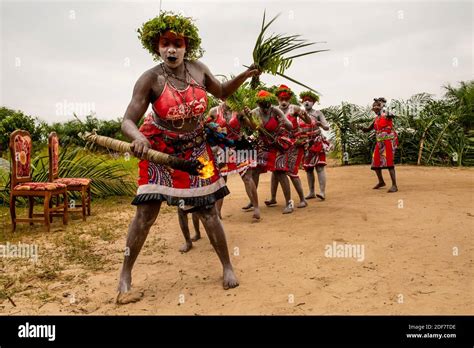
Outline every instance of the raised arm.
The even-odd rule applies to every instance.
[[[285,115],[280,109],[273,106],[271,106],[276,115],[278,120],[279,120],[280,124],[282,124],[286,129],[291,131],[293,129],[293,125],[292,124]]]
[[[298,106],[295,107],[298,108],[294,111],[297,112],[299,118],[300,117],[305,123],[310,124],[311,124],[311,119],[307,112],[302,108]]]
[[[137,81],[134,87],[132,98],[126,110],[121,127],[123,134],[131,140],[132,140],[132,150],[135,156],[142,158],[147,152],[150,147],[150,143],[143,134],[139,132],[137,124],[146,111],[150,102],[150,92],[153,79],[157,76],[148,71],[143,74]]]
[[[368,132],[374,129],[374,125],[375,121],[373,122],[372,122],[370,126],[366,127],[359,128],[364,132]]]
[[[321,111],[318,111],[318,117],[320,124],[319,126],[324,130],[327,131],[330,129],[329,124],[326,119],[324,115]]]
[[[228,81],[222,83],[214,76],[206,65],[200,62],[196,62],[200,67],[204,73],[204,83],[207,91],[213,95],[218,98],[226,98],[234,93],[239,87],[241,85],[250,77],[261,74],[259,70],[252,67],[243,72],[232,79]]]

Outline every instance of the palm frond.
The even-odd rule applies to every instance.
[[[281,76],[290,80],[313,91],[313,89],[288,77],[283,73],[292,65],[293,59],[301,57],[326,51],[329,50],[315,50],[288,56],[284,56],[290,53],[303,48],[308,47],[320,42],[310,42],[304,39],[299,35],[273,34],[266,36],[266,31],[274,21],[278,18],[279,14],[266,23],[266,11],[264,11],[262,23],[260,32],[257,37],[252,56],[254,61],[254,66],[263,72]],[[253,76],[251,83],[251,88],[257,89],[260,81],[258,76]]]

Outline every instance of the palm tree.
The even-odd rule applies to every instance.
[[[356,130],[357,126],[372,120],[369,107],[362,107],[352,104],[343,102],[340,106],[333,106],[323,109],[322,111],[331,125],[332,131],[330,138],[335,150],[339,155],[341,159],[341,163],[345,165],[349,164],[349,159],[352,164],[361,163],[366,163],[370,158],[370,150],[373,146],[373,136]]]

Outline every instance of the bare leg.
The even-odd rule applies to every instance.
[[[199,218],[197,214],[196,213],[192,213],[192,219],[195,232],[194,238],[193,236],[191,239],[192,241],[196,241],[200,239],[201,239],[200,229],[199,222]]]
[[[386,185],[383,178],[382,174],[382,170],[380,169],[375,169],[376,174],[379,181],[377,185],[373,187],[373,189],[377,189],[385,186]]]
[[[318,195],[317,193],[317,197],[323,200],[325,199],[326,179],[326,177],[325,166],[317,166],[316,169],[317,172],[319,185],[320,189],[320,193]]]
[[[259,168],[251,168],[253,169],[249,169],[249,170],[251,173],[253,180],[255,184],[256,190],[258,189],[259,179],[261,173]],[[244,210],[248,210],[252,208],[253,208],[252,202],[250,202],[245,206],[241,208]]]
[[[389,171],[392,183],[392,187],[387,191],[391,193],[393,192],[397,192],[398,191],[397,182],[396,184],[396,179],[395,168],[390,168]]]
[[[118,287],[119,294],[130,291],[132,278],[131,273],[133,266],[140,251],[146,239],[150,229],[157,217],[159,213],[161,205],[161,202],[149,202],[137,206],[136,213],[129,227],[126,244],[126,250]]]
[[[282,188],[284,194],[286,205],[283,211],[283,214],[293,213],[293,204],[291,200],[291,193],[289,180],[287,175],[286,172],[279,171],[275,171],[277,172],[274,172],[276,178],[280,184]]]
[[[220,198],[216,203],[216,210],[217,208],[219,218],[222,220],[222,214],[221,214],[223,203],[224,198]],[[227,183],[227,176],[223,176],[225,182]]]
[[[237,287],[239,284],[230,261],[226,239],[223,227],[220,219],[218,218],[216,209],[213,207],[211,208],[198,210],[196,213],[201,220],[208,235],[209,239],[215,250],[223,266],[223,287],[226,289]]]
[[[305,198],[308,199],[312,199],[316,197],[315,192],[315,181],[314,168],[308,168],[306,171],[307,179],[310,192],[309,193]]]
[[[272,206],[277,204],[276,197],[278,186],[279,181],[276,178],[275,172],[272,172],[271,179],[271,199],[269,200],[264,200],[266,201],[264,203],[268,206]]]
[[[253,217],[256,221],[260,219],[260,212],[258,202],[258,196],[256,187],[251,172],[247,171],[242,177],[245,186],[246,192],[250,200],[252,205],[254,208],[254,212]]]
[[[188,223],[188,214],[184,211],[182,209],[178,208],[178,215],[179,223],[183,236],[185,240],[185,244],[182,245],[179,250],[181,252],[188,252],[192,247],[192,241],[190,235]]]
[[[300,176],[290,176],[291,181],[297,192],[300,200],[299,204],[296,206],[299,208],[303,208],[307,206],[307,203],[305,199],[301,181],[299,177]]]

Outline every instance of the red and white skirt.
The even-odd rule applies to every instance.
[[[328,151],[330,144],[326,138],[321,135],[317,135],[313,140],[308,146],[306,150],[303,162],[303,166],[305,170],[313,168],[317,166],[326,166],[326,151]]]
[[[274,146],[267,144],[259,143],[257,150],[257,166],[262,174],[268,171],[283,171],[287,172],[289,168],[288,165],[288,152]]]
[[[304,147],[302,146],[292,146],[288,151],[288,168],[289,166],[288,175],[291,177],[298,177],[298,171],[303,160],[304,156]]]
[[[137,205],[151,201],[165,201],[170,205],[200,207],[212,205],[218,200],[230,193],[223,179],[220,175],[210,146],[205,140],[205,133],[202,127],[190,132],[174,132],[159,126],[154,120],[151,113],[146,118],[139,131],[144,134],[149,141],[152,149],[188,160],[196,160],[200,158],[212,162],[214,169],[211,177],[204,179],[199,176],[195,176],[183,171],[173,169],[167,166],[158,164],[145,160],[139,161],[139,174],[137,195],[131,203]]]

